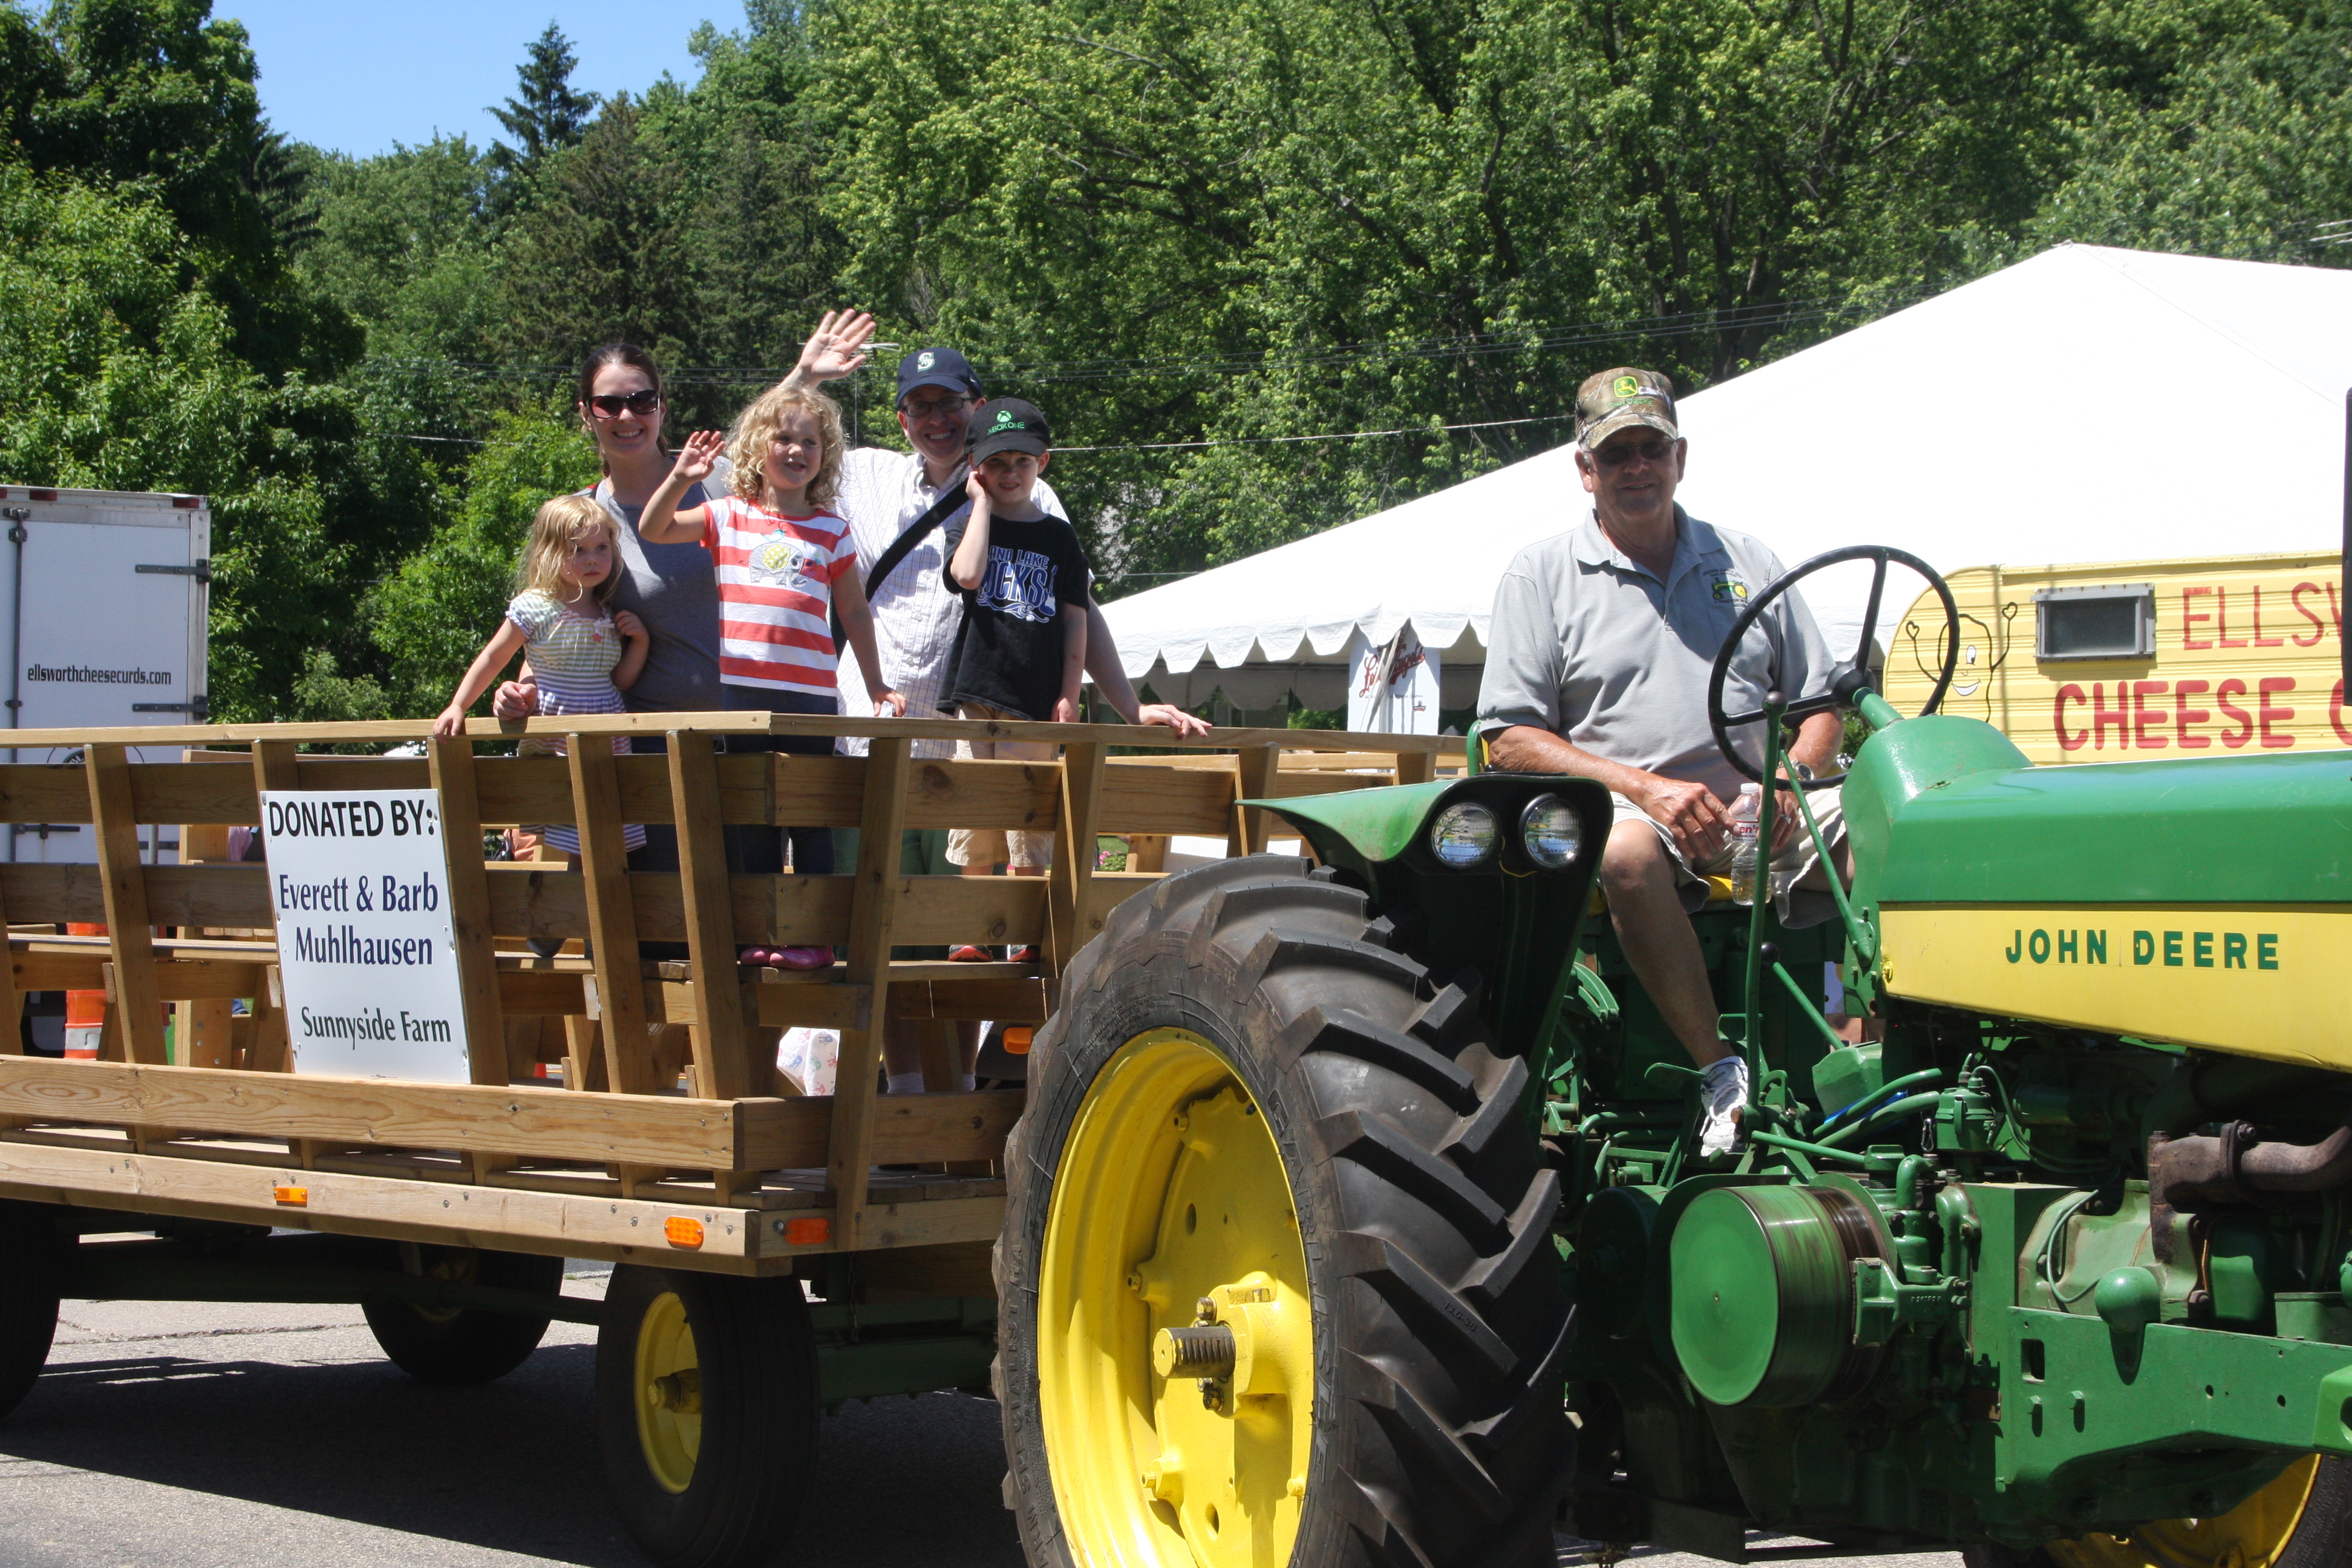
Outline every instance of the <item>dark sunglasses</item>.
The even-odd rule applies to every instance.
[[[657,391],[647,389],[626,395],[593,395],[587,401],[597,414],[606,418],[617,417],[625,409],[642,417],[652,416],[662,405],[662,396]]]
[[[1663,439],[1651,439],[1637,443],[1629,443],[1600,449],[1591,454],[1600,467],[1612,468],[1625,465],[1637,455],[1651,464],[1664,464],[1673,448],[1673,443]]]

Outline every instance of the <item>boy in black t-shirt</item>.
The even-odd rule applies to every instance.
[[[948,660],[940,706],[961,718],[1075,722],[1085,658],[1090,571],[1070,523],[1040,510],[1031,496],[1050,458],[1050,435],[1045,416],[1032,404],[1008,396],[983,405],[971,415],[971,505],[945,522],[946,576],[963,599],[962,617]],[[950,832],[946,856],[968,875],[988,875],[998,863],[1009,863],[1014,875],[1042,876],[1052,861],[1054,834],[1033,830],[958,829]],[[1052,760],[1055,748],[1046,742],[958,742],[958,756],[1034,761]],[[984,958],[976,949],[957,951],[957,958]]]

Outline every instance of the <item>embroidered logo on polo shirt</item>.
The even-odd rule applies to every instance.
[[[1734,569],[1719,574],[1711,584],[1712,598],[1717,603],[1744,603],[1749,598],[1749,586],[1742,574]]]

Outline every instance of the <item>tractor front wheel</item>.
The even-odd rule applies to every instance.
[[[1122,906],[1064,977],[1060,1006],[1032,1048],[1029,1108],[1007,1147],[1008,1215],[998,1250],[1002,1329],[997,1373],[1018,1526],[1033,1568],[1118,1562],[1139,1568],[1549,1564],[1554,1517],[1571,1457],[1560,1370],[1573,1327],[1549,1235],[1559,1195],[1526,1113],[1527,1064],[1497,1052],[1470,995],[1391,947],[1388,923],[1369,921],[1365,897],[1295,859],[1258,856],[1179,874]]]

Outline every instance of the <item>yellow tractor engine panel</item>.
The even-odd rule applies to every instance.
[[[1881,977],[1890,993],[1908,999],[2339,1070],[2352,1069],[2352,1013],[2310,1005],[2315,991],[2352,970],[2352,909],[2299,906],[1901,906],[1885,905]]]

